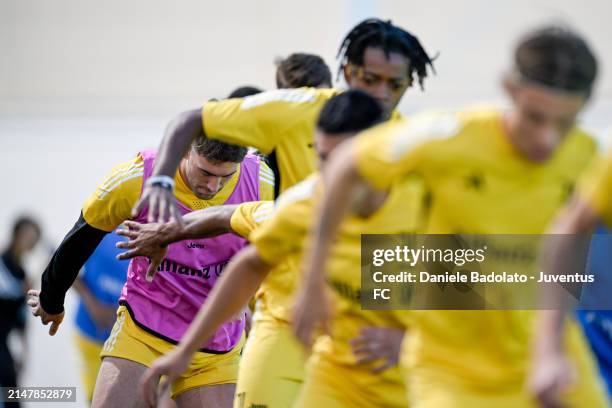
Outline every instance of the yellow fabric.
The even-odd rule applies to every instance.
[[[405,390],[398,367],[392,368],[380,374],[373,374],[365,370],[356,370],[352,367],[335,364],[320,356],[315,354],[308,360],[306,378],[296,402],[295,408],[309,408],[313,407],[328,408],[350,408],[407,407],[408,403]]]
[[[135,324],[125,306],[119,306],[117,313],[117,320],[101,352],[100,357],[114,357],[129,360],[150,367],[155,360],[173,349],[174,345],[151,334],[140,328]],[[186,372],[172,384],[172,399],[184,392],[194,388],[212,385],[236,383],[240,356],[244,343],[244,335],[236,347],[228,353],[222,354],[212,354],[200,352],[196,352]]]
[[[305,352],[293,335],[290,324],[272,319],[256,319],[253,328],[245,345],[240,364],[234,408],[248,408],[254,406],[264,406],[271,408],[292,407],[304,379],[304,372]]]
[[[284,191],[317,170],[318,160],[314,146],[315,125],[320,111],[328,100],[342,91],[337,89],[298,88],[274,90],[243,98],[207,102],[203,105],[202,112],[203,129],[207,137],[245,146],[254,147],[266,154],[275,151],[280,179],[280,192]],[[395,122],[403,117],[398,111],[393,111],[390,119]]]
[[[142,190],[143,170],[144,163],[140,154],[135,158],[113,168],[96,190],[87,200],[82,209],[84,218],[87,223],[95,228],[109,232],[115,229],[124,221],[131,218],[131,210],[139,198]],[[223,204],[232,194],[240,176],[240,165],[236,173],[214,198],[207,200],[202,200],[194,195],[177,170],[175,177],[175,195],[180,202],[193,210],[197,210],[212,206]],[[265,200],[272,200],[274,196],[273,176],[269,175],[273,172],[261,161],[260,174],[260,199]]]
[[[250,237],[251,244],[256,248],[259,255],[262,259],[273,267],[256,294],[257,305],[257,316],[270,316],[283,321],[289,321],[290,314],[295,286],[299,278],[299,269],[301,262],[303,245],[312,219],[312,200],[316,185],[319,179],[318,174],[313,174],[305,180],[289,189],[278,198],[273,216],[253,232]]]
[[[248,97],[217,101],[210,101],[204,104],[202,114],[204,131],[209,138],[217,139],[236,144],[254,147],[267,155],[275,150],[280,176],[280,192],[302,180],[316,169],[318,162],[313,144],[316,119],[325,102],[340,91],[333,89],[300,88],[275,90]]]
[[[100,354],[103,344],[92,340],[86,336],[76,332],[74,340],[81,357],[81,377],[83,385],[85,389],[86,396],[88,401],[92,401],[96,381],[101,363]]]
[[[411,368],[410,385],[409,389],[410,403],[411,408],[434,408],[443,407],[453,408],[474,407],[478,408],[499,407],[504,408],[531,407],[535,408],[539,406],[528,392],[524,383],[509,384],[498,387],[487,387],[483,384],[459,384],[453,377],[454,373],[446,372],[436,365],[421,364]],[[578,326],[574,321],[570,321],[565,331],[565,346],[576,375],[576,382],[560,396],[567,407],[608,407],[609,403],[605,387],[598,373],[591,351]],[[405,348],[409,349],[413,347],[406,341]]]
[[[258,201],[243,203],[239,205],[233,213],[230,219],[230,225],[232,230],[237,234],[244,238],[248,239],[253,231],[262,223],[270,218],[274,210],[274,202],[270,200],[271,201]]]
[[[580,181],[578,187],[579,195],[588,202],[608,226],[612,227],[612,151],[605,157],[599,158],[593,162]]]
[[[427,224],[429,233],[504,234],[541,234],[570,195],[581,172],[595,155],[595,142],[578,128],[573,129],[549,161],[539,164],[526,160],[510,144],[502,126],[502,113],[497,110],[482,111],[453,114],[430,114],[401,125],[383,125],[366,133],[356,141],[355,150],[359,172],[372,184],[384,189],[407,174],[416,173],[421,175],[431,200]],[[413,381],[427,383],[420,375],[419,367],[427,368],[430,380],[437,376],[448,390],[461,389],[471,391],[485,384],[499,393],[514,394],[522,389],[530,356],[534,311],[414,311],[415,322],[404,361],[410,368]],[[584,401],[578,406],[589,406]]]

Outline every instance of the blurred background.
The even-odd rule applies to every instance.
[[[35,287],[53,249],[77,219],[82,203],[113,165],[132,157],[140,149],[158,146],[167,121],[182,110],[196,107],[209,98],[222,98],[237,86],[249,84],[267,89],[274,89],[274,58],[299,51],[321,54],[335,73],[337,66],[335,55],[343,35],[356,23],[369,16],[388,18],[417,35],[430,54],[440,53],[435,63],[437,74],[427,81],[425,93],[416,88],[408,91],[399,108],[406,115],[422,109],[459,106],[481,103],[505,103],[499,80],[510,64],[513,45],[524,31],[543,23],[566,23],[586,35],[599,57],[601,72],[593,100],[580,121],[607,145],[612,124],[612,54],[610,50],[612,3],[608,0],[511,0],[493,2],[481,0],[376,1],[372,0],[230,1],[183,0],[176,2],[145,0],[95,2],[90,0],[1,0],[0,5],[0,171],[4,183],[0,203],[0,249],[7,245],[13,220],[22,213],[32,214],[42,225],[42,240],[25,261],[25,268]],[[67,297],[65,324],[53,339],[46,334],[46,329],[29,316],[27,361],[20,384],[32,386],[80,386],[78,357],[72,340],[75,294]],[[79,403],[70,406],[87,406],[82,392],[78,394]]]

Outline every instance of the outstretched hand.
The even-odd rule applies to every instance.
[[[40,291],[36,290],[29,290],[27,303],[31,310],[33,316],[40,317],[43,325],[47,325],[51,323],[49,330],[49,335],[53,336],[58,332],[59,327],[63,320],[64,316],[64,311],[59,314],[50,314],[45,311],[42,307],[40,303]]]

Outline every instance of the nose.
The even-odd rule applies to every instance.
[[[544,156],[549,156],[556,147],[560,138],[559,131],[553,126],[541,126],[537,133],[534,141],[536,146],[535,145],[538,154]]]
[[[375,86],[372,93],[372,96],[384,105],[388,104],[389,100],[391,99],[392,93],[390,87],[386,81],[380,81],[380,83]]]
[[[221,186],[221,178],[219,177],[210,177],[206,184],[207,188],[212,192],[217,192],[220,190]]]

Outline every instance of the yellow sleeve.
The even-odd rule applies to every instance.
[[[395,180],[417,170],[422,164],[426,164],[428,155],[434,152],[436,144],[455,135],[459,129],[460,124],[458,116],[448,114],[438,114],[433,113],[420,115],[407,120],[399,120],[382,124],[361,133],[354,141],[354,155],[358,172],[369,183],[377,189],[388,189]]]
[[[274,210],[274,201],[255,201],[240,204],[230,218],[230,225],[233,231],[244,238],[249,239],[251,233],[263,223],[271,217]]]
[[[306,119],[311,120],[313,111],[320,109],[325,101],[338,91],[330,89],[299,88],[297,89],[282,89],[265,92],[244,98],[237,98],[219,101],[210,101],[205,103],[202,109],[202,125],[205,133],[209,138],[249,147],[254,147],[267,155],[279,144],[285,134],[294,134],[284,130],[295,128],[302,121]]]
[[[131,217],[131,210],[140,197],[143,175],[144,163],[142,158],[139,154],[137,157],[129,161],[114,167],[97,189],[86,201],[82,210],[84,219],[87,223],[95,228],[108,232],[112,231],[119,226],[122,222]]]
[[[275,177],[273,172],[263,159],[260,162],[259,182],[260,192],[260,200],[264,201],[269,200],[274,200],[274,191]]]
[[[253,232],[250,237],[251,244],[256,248],[259,255],[265,262],[271,265],[276,265],[281,261],[289,254],[301,250],[308,231],[308,221],[312,216],[310,209],[312,208],[304,202],[296,202],[276,209],[272,217]]]
[[[578,194],[590,204],[608,226],[612,227],[612,153],[605,157],[597,157],[585,172],[578,185]]]

